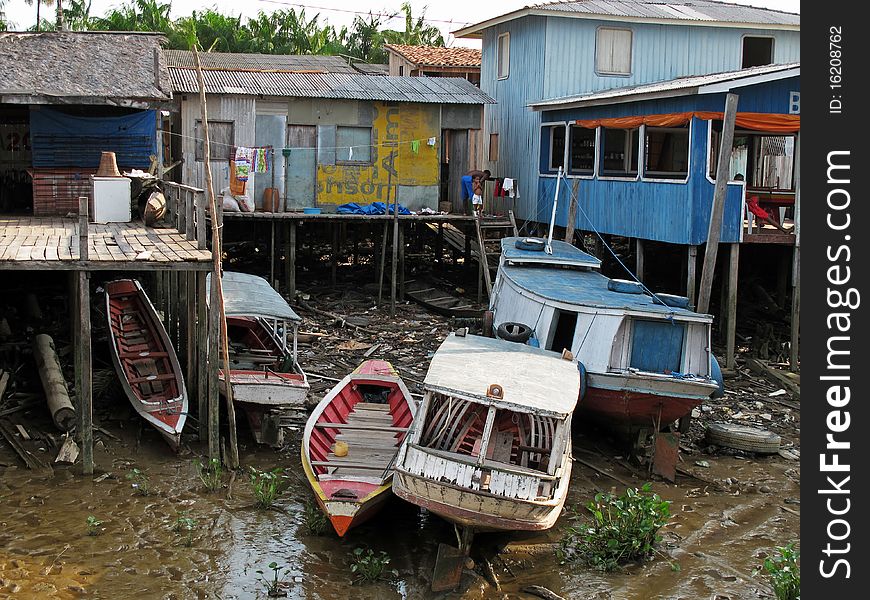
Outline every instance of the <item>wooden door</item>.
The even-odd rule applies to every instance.
[[[314,207],[316,199],[316,127],[304,125],[287,125],[287,146],[290,153],[286,160],[285,196],[287,200],[287,209],[291,211],[308,207]]]

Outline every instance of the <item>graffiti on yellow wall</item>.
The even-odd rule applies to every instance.
[[[366,204],[376,201],[386,202],[388,185],[393,187],[390,198],[394,198],[396,186],[437,186],[439,182],[440,152],[439,110],[437,105],[375,103],[376,117],[373,123],[373,145],[370,164],[317,165],[317,204],[340,204],[351,202]],[[437,140],[434,146],[428,146],[428,140],[433,137]]]

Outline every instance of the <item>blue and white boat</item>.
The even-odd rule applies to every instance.
[[[662,294],[652,295],[638,282],[610,279],[599,272],[600,260],[565,242],[551,241],[552,253],[547,253],[541,240],[512,237],[502,239],[500,262],[490,304],[495,330],[512,330],[511,324],[520,324],[532,329],[529,343],[557,353],[570,352],[584,377],[577,410],[622,426],[658,429],[691,413],[692,409],[723,389],[721,373],[711,350],[711,316],[689,310],[687,298]]]

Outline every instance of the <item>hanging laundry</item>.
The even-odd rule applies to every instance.
[[[503,197],[507,196],[507,192],[504,188],[504,180],[501,178],[496,178],[495,181],[493,196],[496,197]]]
[[[436,143],[436,139],[435,137],[432,137],[428,138],[427,144],[431,147],[434,147]]]
[[[502,187],[503,190],[509,198],[514,198],[519,196],[516,193],[516,186],[514,180],[511,178],[506,178],[503,180]]]
[[[253,149],[244,147],[237,147],[235,154],[235,176],[238,181],[245,182],[247,181],[250,173],[254,153]]]
[[[410,146],[413,153],[413,154],[417,155],[419,153],[420,145],[420,141],[418,140],[414,140],[410,142]]]
[[[270,149],[264,148],[254,149],[253,172],[256,173],[269,173],[269,157]]]

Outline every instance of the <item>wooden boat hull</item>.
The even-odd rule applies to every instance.
[[[664,426],[688,415],[715,391],[717,384],[699,380],[694,381],[658,376],[603,374],[589,373],[588,386],[578,403],[577,410],[599,420],[618,425],[634,427],[654,427],[658,424]]]
[[[230,379],[234,402],[259,405],[266,407],[280,407],[289,406],[303,408],[310,387],[304,376],[296,373],[279,373],[249,370],[230,370]],[[226,393],[226,384],[224,375],[220,371],[219,376],[221,393]]]
[[[306,425],[301,452],[303,470],[321,509],[327,516],[337,534],[342,537],[350,530],[374,516],[390,496],[393,478],[393,464],[401,443],[412,422],[415,409],[410,394],[392,367],[384,361],[367,361],[345,378],[316,406]],[[348,445],[348,455],[339,457],[335,453],[335,446],[340,440]],[[373,404],[367,395],[383,394],[384,404]]]
[[[534,477],[517,477],[503,488],[501,494],[474,488],[479,486],[479,481],[483,474],[479,468],[470,467],[473,473],[467,473],[463,477],[463,466],[443,458],[435,457],[415,448],[409,448],[408,453],[396,470],[393,490],[398,497],[428,510],[453,523],[479,531],[536,531],[549,529],[553,526],[561,513],[566,499],[571,468],[570,447],[563,462],[561,479],[553,498],[546,500],[537,500],[530,494],[524,498],[508,497],[508,488],[517,489],[524,487],[536,490],[539,484]],[[446,462],[443,466],[436,464],[440,461]]]
[[[168,335],[150,301],[137,280],[118,280],[106,283],[106,310],[109,323],[111,353],[113,364],[127,396],[135,410],[160,433],[174,450],[178,449],[188,410],[188,400],[181,367]]]
[[[431,311],[446,317],[463,318],[482,318],[483,309],[475,309],[468,302],[424,281],[405,281],[405,294],[415,302]]]

